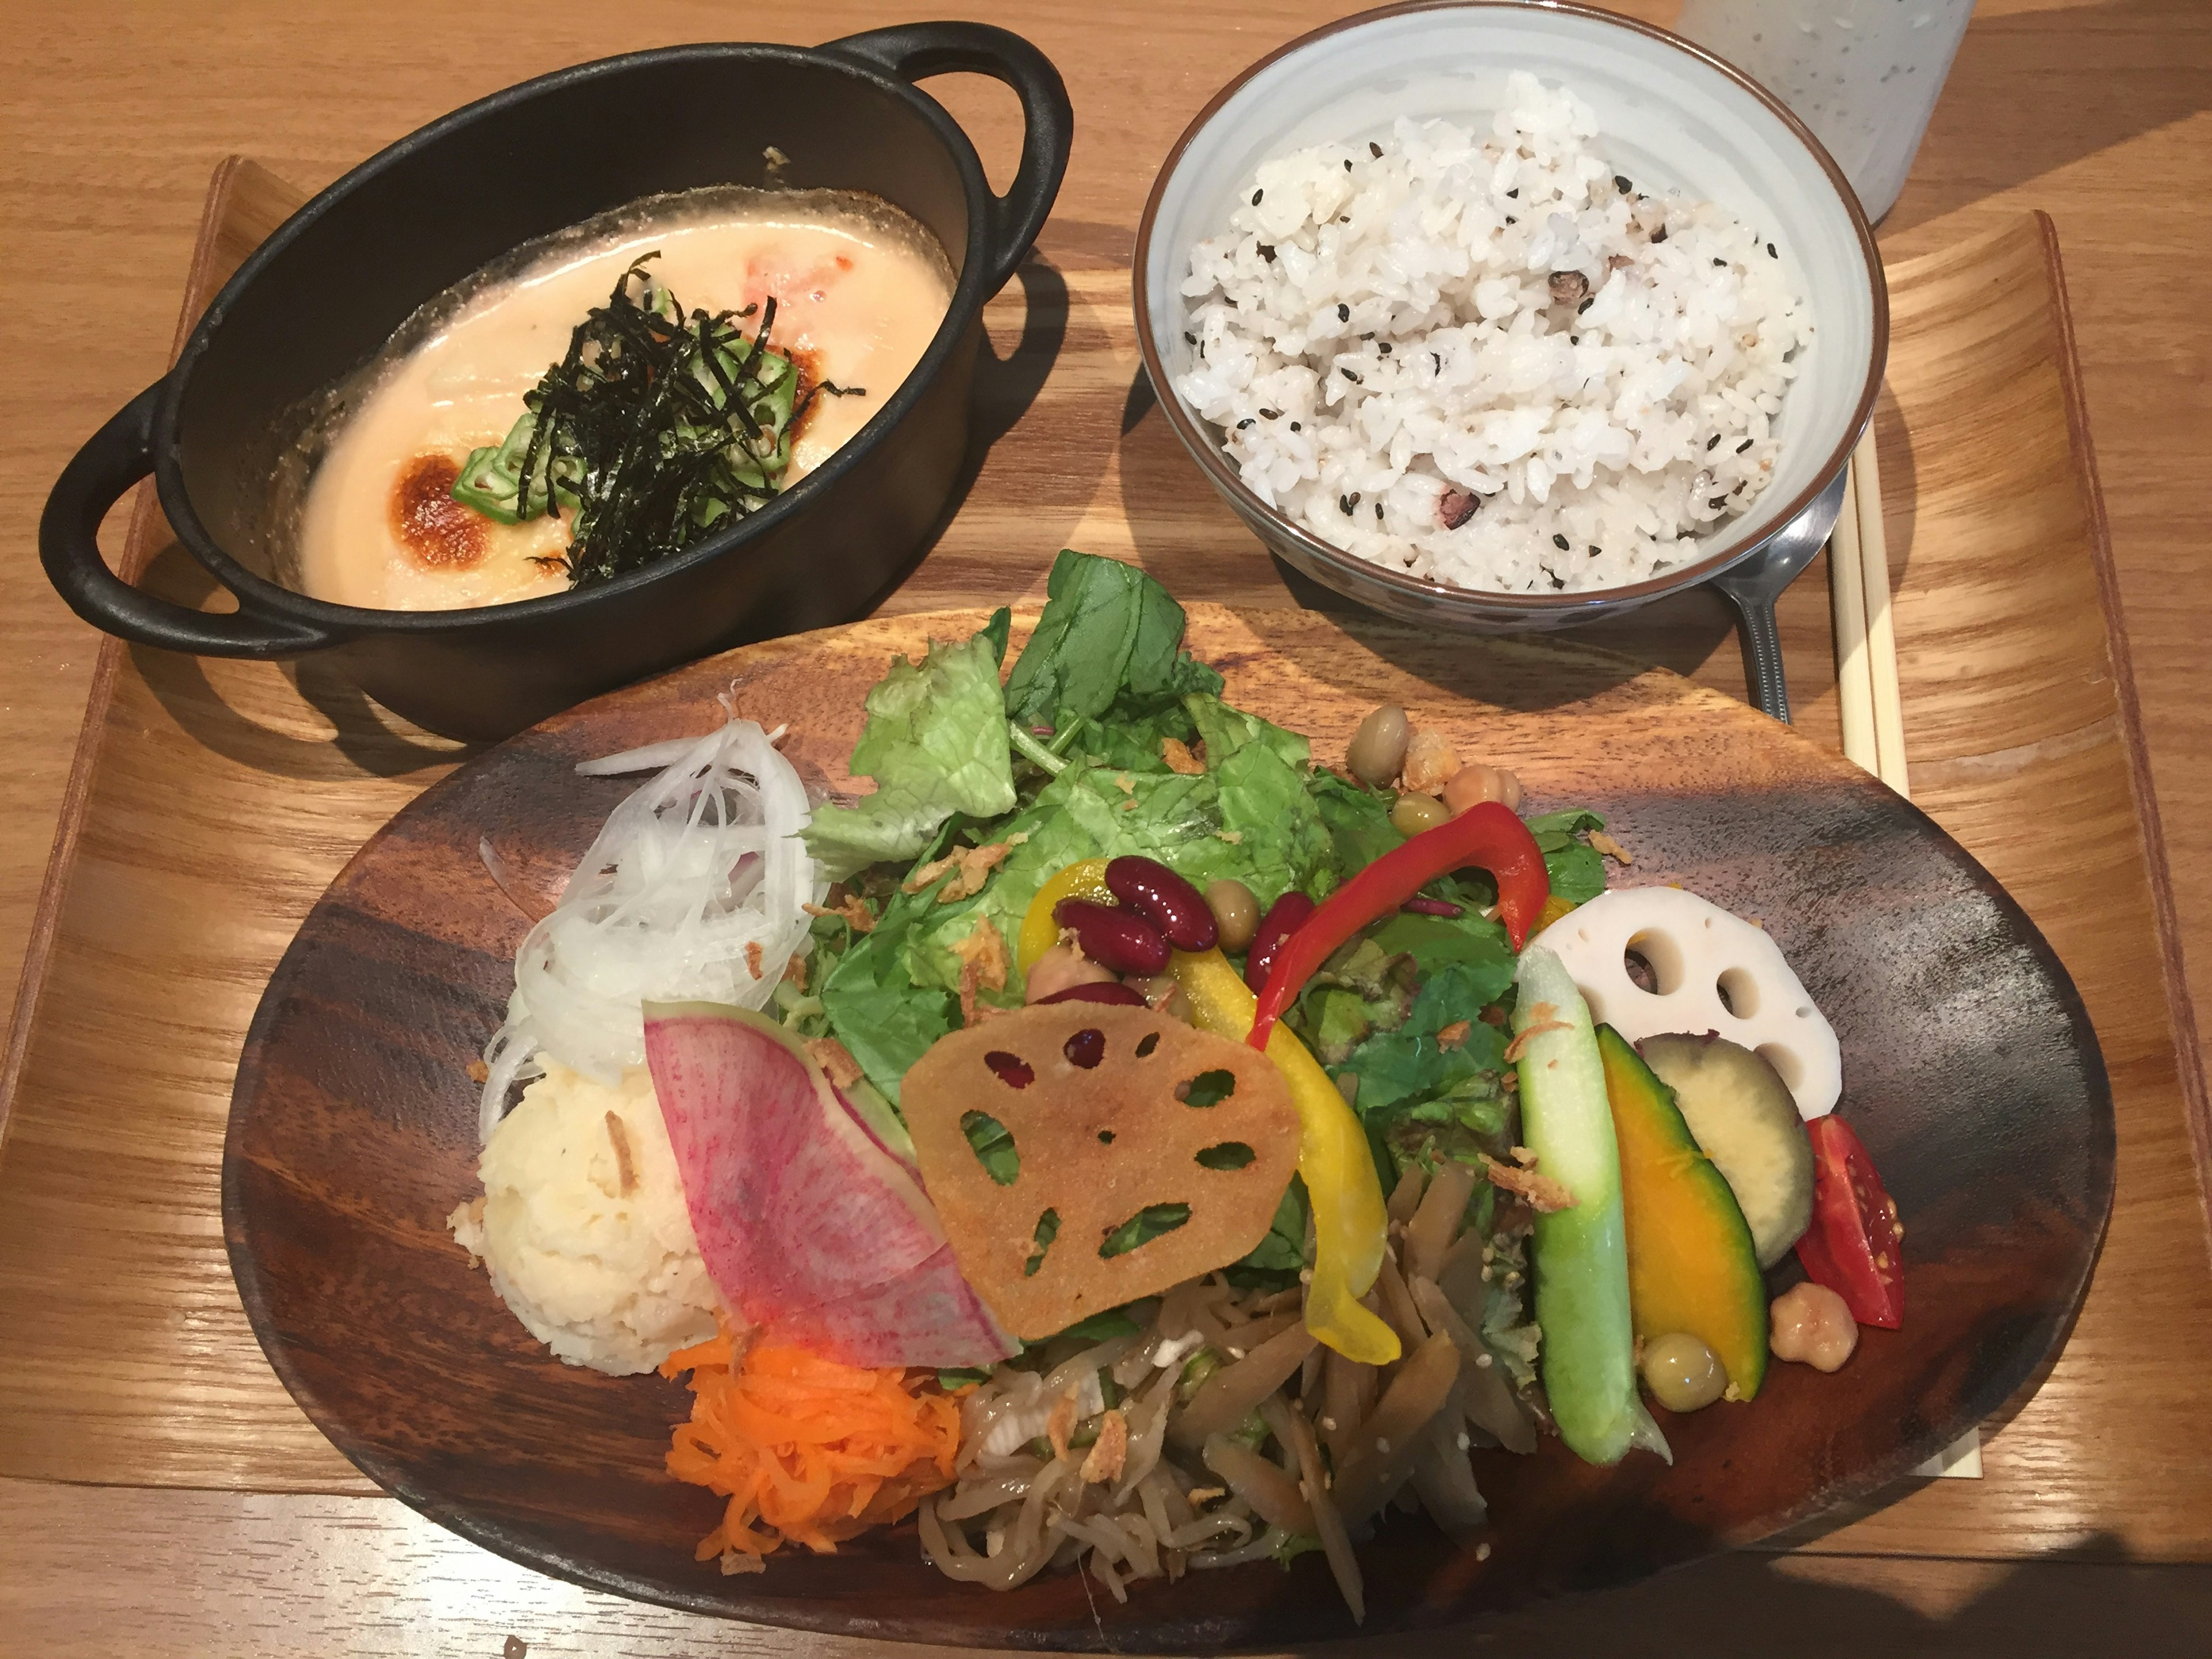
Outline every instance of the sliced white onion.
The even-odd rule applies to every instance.
[[[556,908],[535,925],[520,951],[507,1018],[484,1053],[489,1071],[479,1115],[485,1137],[504,1113],[508,1091],[541,1052],[610,1085],[644,1058],[641,1001],[706,1000],[757,1009],[769,1000],[790,957],[807,946],[810,920],[803,907],[824,890],[799,835],[811,816],[802,781],[755,721],[733,719],[707,736],[630,751],[578,769],[628,770],[639,756],[669,757],[661,773],[617,806],[576,867]]]

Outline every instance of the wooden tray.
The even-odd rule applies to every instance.
[[[2119,1128],[2119,1197],[2097,1283],[2063,1358],[1989,1449],[1984,1482],[1929,1482],[1820,1547],[2003,1556],[2075,1544],[2106,1528],[2138,1558],[2212,1557],[2212,1465],[2196,1456],[2112,1461],[2130,1419],[2154,1402],[2176,1413],[2212,1363],[2212,1301],[2191,1164],[2191,1123],[2203,1133],[2203,1081],[2180,982],[2162,849],[2149,805],[2124,640],[2107,622],[2108,562],[2049,222],[2029,217],[2002,233],[1891,270],[1894,329],[1889,390],[1878,415],[1915,798],[2004,881],[2048,936],[2084,994],[2112,1068]],[[246,1019],[296,923],[355,848],[462,752],[393,722],[304,662],[295,668],[188,659],[104,644],[0,1083],[9,1111],[0,1175],[0,1476],[346,1493],[371,1490],[291,1404],[248,1332],[222,1254],[216,1189],[228,1097]],[[1127,236],[1080,222],[1054,225],[988,320],[1004,355],[979,374],[982,436],[1000,434],[957,520],[888,610],[1040,599],[1044,570],[1061,542],[1138,558],[1184,599],[1277,607],[1302,601],[1199,479],[1146,400],[1127,322]],[[1594,632],[1594,640],[1741,696],[1742,669],[1719,600],[1694,593]],[[185,318],[299,198],[263,168],[235,160],[216,175]],[[1824,575],[1816,569],[1786,595],[1783,622],[1802,730],[1838,749]],[[125,563],[170,592],[198,599],[208,586],[142,501]]]

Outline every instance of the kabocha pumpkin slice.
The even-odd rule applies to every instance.
[[[1768,1307],[1753,1236],[1728,1181],[1692,1137],[1670,1090],[1611,1026],[1599,1026],[1597,1036],[1619,1149],[1626,1225],[1632,1321],[1637,1335],[1648,1341],[1677,1332],[1699,1338],[1720,1361],[1738,1397],[1751,1400],[1763,1382],[1768,1350]]]
[[[1046,1338],[1083,1319],[1238,1260],[1266,1237],[1297,1163],[1301,1122],[1275,1065],[1249,1046],[1203,1032],[1149,1009],[1073,1003],[1036,1006],[941,1038],[904,1076],[901,1100],[925,1184],[964,1276],[1001,1322],[1025,1340]]]

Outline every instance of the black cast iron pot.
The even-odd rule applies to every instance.
[[[1073,118],[1060,77],[1041,52],[1010,31],[969,22],[928,22],[858,34],[813,50],[745,43],[680,46],[580,65],[500,92],[418,131],[356,168],[289,220],[217,295],[171,372],[126,405],[75,456],[51,493],[40,525],[40,556],[51,580],[77,615],[128,641],[199,654],[275,659],[329,652],[376,701],[430,731],[472,739],[504,737],[581,699],[728,646],[849,619],[893,580],[939,520],[963,469],[982,307],[1011,276],[1047,218],[1068,159]],[[957,276],[949,313],[914,373],[851,442],[769,507],[684,553],[602,585],[512,604],[447,612],[374,610],[316,601],[276,580],[286,551],[267,508],[287,421],[372,357],[418,307],[511,249],[645,196],[720,184],[870,191],[908,212],[940,239]],[[131,587],[103,563],[94,536],[107,509],[149,471],[178,539],[239,601],[234,615],[203,614]],[[994,196],[971,143],[915,79],[962,70],[993,76],[1018,94],[1026,119],[1021,161],[1007,194]],[[768,177],[769,148],[789,159]]]

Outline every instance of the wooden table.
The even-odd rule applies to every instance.
[[[471,96],[568,61],[740,27],[726,9],[666,3],[602,8],[541,0],[505,27],[447,7],[198,4],[188,13],[89,0],[19,21],[1,44],[13,89],[0,171],[9,238],[0,507],[15,553],[0,573],[15,629],[0,679],[15,783],[0,806],[0,959],[13,963],[26,932],[85,690],[93,638],[52,596],[31,557],[38,505],[74,444],[160,370],[210,168],[227,151],[251,150],[299,185],[319,185],[375,147]],[[2121,586],[2189,955],[2212,975],[2212,705],[2203,647],[2212,602],[2187,583],[2208,527],[2200,478],[2212,445],[2212,281],[2200,262],[2212,228],[2212,10],[2196,0],[1984,0],[1905,195],[1883,230],[1891,258],[1941,246],[2032,206],[2053,214],[2064,251]],[[513,1637],[538,1652],[854,1651],[853,1645],[708,1624],[591,1595],[507,1565],[380,1498],[0,1481],[0,1650],[52,1653],[514,1653]],[[2008,1652],[2195,1652],[2212,1648],[2212,1512],[2145,1516],[2076,1502],[2060,1470],[2081,1448],[1999,1437],[1992,1455],[2051,1462],[2050,1499],[2023,1512],[1988,1513],[1967,1483],[1947,1483],[1784,1555],[1741,1555],[1485,1633],[1523,1651],[1667,1652],[1678,1630],[1761,1651],[1768,1632],[1805,1650]],[[1141,194],[1173,134],[1236,68],[1331,12],[1320,5],[1250,6],[1090,21],[1103,8],[972,5],[1036,38],[1068,74],[1080,137],[1045,250],[1063,270],[1125,270]],[[1005,510],[1006,559],[934,556],[894,599],[900,609],[993,600],[1041,574],[1055,538],[1122,550],[1113,400],[1059,386],[988,463],[1012,479],[1048,470],[1057,495],[1095,501],[1073,522],[1041,525]],[[2155,1372],[2157,1406],[2124,1440],[2094,1449],[2124,1469],[2203,1457],[2202,1377],[2173,1354],[2112,1353],[2108,1364]],[[978,135],[997,179],[1011,170],[1011,98],[994,87],[943,81],[932,87]],[[1175,579],[1184,595],[1261,606],[1290,602],[1270,566],[1209,559]],[[896,18],[896,9],[840,0],[781,33],[813,40]],[[2201,1273],[2202,1221],[2171,1185],[2155,1201],[2176,1258]],[[1620,8],[1663,20],[1673,6],[1646,0]]]

